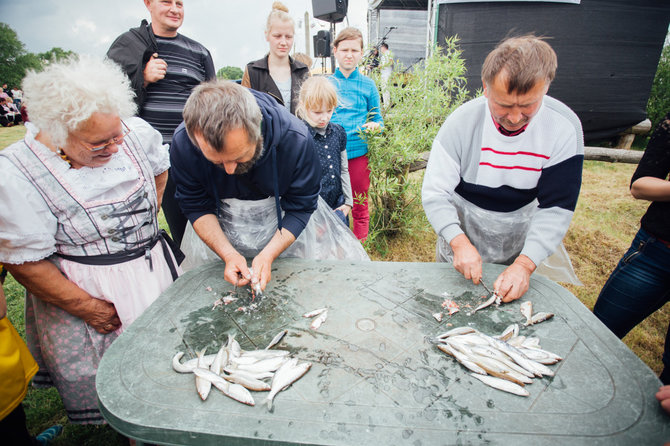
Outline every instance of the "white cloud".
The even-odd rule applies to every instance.
[[[84,19],[77,19],[72,27],[72,31],[76,34],[78,34],[81,32],[85,34],[92,33],[96,32],[96,24],[92,21]]]

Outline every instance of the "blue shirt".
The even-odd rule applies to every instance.
[[[368,151],[367,142],[360,137],[359,133],[362,129],[362,125],[370,121],[382,124],[383,120],[380,111],[380,96],[374,81],[359,72],[357,68],[346,78],[338,68],[333,76],[328,79],[334,84],[338,92],[338,105],[332,118],[331,122],[341,125],[345,129],[347,136],[347,153],[348,159],[364,156]]]

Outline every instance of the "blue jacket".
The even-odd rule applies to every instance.
[[[359,133],[366,122],[377,122],[383,125],[383,121],[380,111],[380,97],[374,81],[361,73],[357,68],[346,78],[338,68],[334,74],[328,78],[336,87],[338,94],[338,104],[331,121],[344,127],[347,134],[347,153],[348,159],[360,157],[367,154],[368,150],[367,142],[360,137]]]
[[[221,199],[234,198],[245,200],[257,200],[275,196],[279,229],[285,227],[297,238],[303,230],[316,207],[320,188],[321,170],[311,136],[306,126],[267,94],[249,90],[254,96],[262,112],[262,130],[264,153],[248,173],[241,175],[229,175],[221,168],[207,160],[189,138],[183,122],[175,131],[170,151],[171,165],[170,173],[176,184],[176,198],[182,210],[191,223],[206,214],[216,214]],[[282,219],[281,210],[286,212]]]

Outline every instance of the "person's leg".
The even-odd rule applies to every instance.
[[[670,249],[640,229],[629,249],[620,261],[603,288],[594,307],[594,315],[600,319],[617,337],[622,338],[633,328],[648,316],[664,305],[670,297]]]
[[[666,333],[664,352],[662,357],[662,361],[664,365],[664,368],[661,373],[659,377],[664,385],[670,385],[670,323],[669,321],[668,329]]]
[[[0,421],[0,438],[4,444],[22,446],[32,446],[35,444],[27,429],[25,413],[21,404],[19,404],[10,414]]]
[[[353,221],[353,234],[360,240],[364,242],[368,235],[369,223],[368,196],[367,196],[370,184],[370,172],[368,166],[368,157],[365,155],[360,157],[354,158],[349,160],[349,170],[354,200],[354,204],[351,212]]]
[[[176,186],[171,176],[169,173],[168,177],[162,203],[162,207],[168,226],[169,226],[171,238],[180,246],[182,241],[187,222],[187,218],[183,214],[175,198]]]

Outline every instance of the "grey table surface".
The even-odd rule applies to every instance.
[[[100,409],[112,427],[127,436],[148,443],[251,445],[291,444],[342,445],[562,444],[655,445],[670,440],[670,420],[653,396],[660,385],[659,379],[570,292],[546,278],[533,275],[529,291],[521,300],[468,315],[465,306],[479,303],[485,290],[460,276],[450,265],[433,263],[347,262],[280,259],[273,264],[272,279],[256,310],[239,311],[251,299],[247,289],[240,289],[238,302],[212,310],[213,301],[234,288],[223,280],[223,262],[205,265],[182,276],[131,326],[111,346],[102,359],[96,378]],[[526,398],[495,390],[472,378],[462,366],[435,348],[429,339],[453,327],[470,326],[490,335],[497,334],[511,323],[524,321],[518,305],[531,299],[535,311],[555,312],[554,319],[522,329],[520,334],[539,337],[542,347],[565,358],[552,367],[556,376],[533,380]],[[277,396],[271,412],[262,403],[266,393],[253,392],[257,406],[245,406],[214,390],[204,403],[196,393],[193,374],[177,374],[170,366],[175,352],[206,348],[213,354],[231,333],[245,349],[263,348],[283,328],[289,332],[277,348],[290,350],[298,358],[314,363],[309,373]],[[318,331],[311,330],[303,312],[328,306],[330,316]],[[463,310],[438,322],[431,315],[440,310],[446,292]],[[484,265],[484,279],[491,285],[503,268],[497,265]]]

